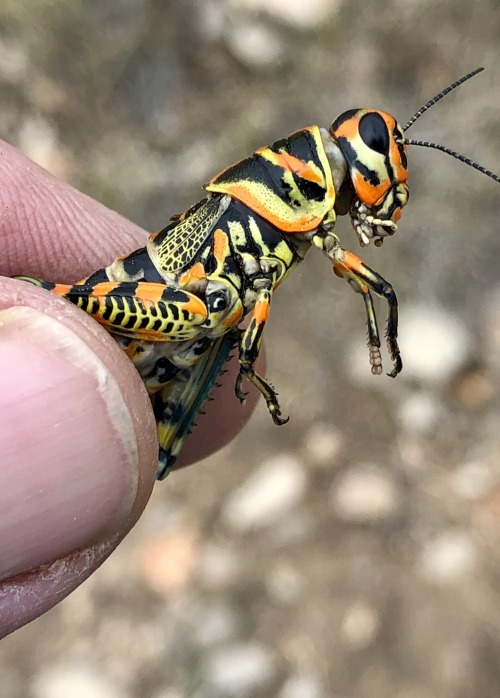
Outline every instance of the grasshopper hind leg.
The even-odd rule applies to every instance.
[[[154,404],[159,444],[159,457],[157,479],[162,480],[169,474],[181,450],[185,440],[195,426],[197,419],[217,382],[224,365],[228,360],[235,343],[235,338],[230,332],[213,342],[208,349],[193,366],[182,370],[160,391],[155,395]]]

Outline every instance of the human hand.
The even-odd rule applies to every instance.
[[[0,637],[29,622],[59,602],[98,568],[138,520],[150,496],[155,477],[157,448],[155,424],[149,398],[136,370],[111,337],[94,320],[61,298],[21,281],[0,276]],[[109,209],[55,179],[7,144],[0,142],[0,275],[25,273],[60,282],[73,282],[106,265],[116,257],[144,245],[148,234]],[[257,391],[252,391],[246,405],[239,411],[233,391],[237,368],[233,363],[192,438],[187,441],[178,463],[179,467],[210,454],[230,440],[243,427],[255,404]]]

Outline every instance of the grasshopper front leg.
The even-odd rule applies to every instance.
[[[347,280],[355,292],[360,293],[364,300],[368,324],[368,342],[372,372],[377,375],[382,372],[382,363],[380,351],[380,340],[371,292],[385,299],[388,305],[388,314],[386,332],[387,348],[393,364],[393,369],[388,375],[395,378],[402,370],[402,361],[397,339],[398,335],[398,307],[396,294],[390,284],[354,254],[339,247],[334,247],[329,256],[333,262],[334,271],[336,275]]]
[[[398,304],[396,295],[391,285],[376,272],[366,265],[364,261],[356,255],[342,248],[336,235],[330,230],[326,228],[318,231],[311,239],[312,244],[322,250],[332,264],[336,275],[346,280],[354,291],[362,295],[364,301],[368,326],[368,341],[370,364],[372,368],[372,373],[378,375],[382,373],[382,362],[380,350],[381,345],[376,316],[373,304],[372,292],[384,299],[388,305],[388,313],[386,331],[387,348],[393,364],[393,369],[388,375],[395,378],[402,370],[402,361],[397,339],[398,335]]]

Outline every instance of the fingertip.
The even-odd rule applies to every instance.
[[[0,577],[4,580],[0,588],[0,597],[10,589],[13,579],[18,590],[25,580],[26,603],[21,607],[21,623],[37,615],[39,606],[33,590],[44,571],[58,560],[74,560],[65,566],[65,572],[54,576],[52,594],[55,603],[97,568],[138,519],[150,495],[156,472],[157,449],[154,419],[147,394],[137,373],[113,339],[89,317],[63,300],[44,291],[15,280],[0,279],[0,359],[3,369],[0,396],[0,450],[2,457],[0,476]]]

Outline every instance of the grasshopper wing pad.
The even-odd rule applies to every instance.
[[[148,246],[150,252],[157,263],[158,268],[164,272],[174,274],[187,268],[193,261],[219,220],[227,205],[222,202],[220,197],[212,197],[204,200],[189,210],[181,217],[162,230],[151,236]]]
[[[155,401],[155,409],[158,425],[158,435],[160,447],[157,479],[163,479],[171,469],[187,437],[195,426],[196,421],[219,377],[224,365],[228,360],[236,341],[235,336],[229,333],[214,342],[210,348],[193,367],[184,371],[157,395]]]

